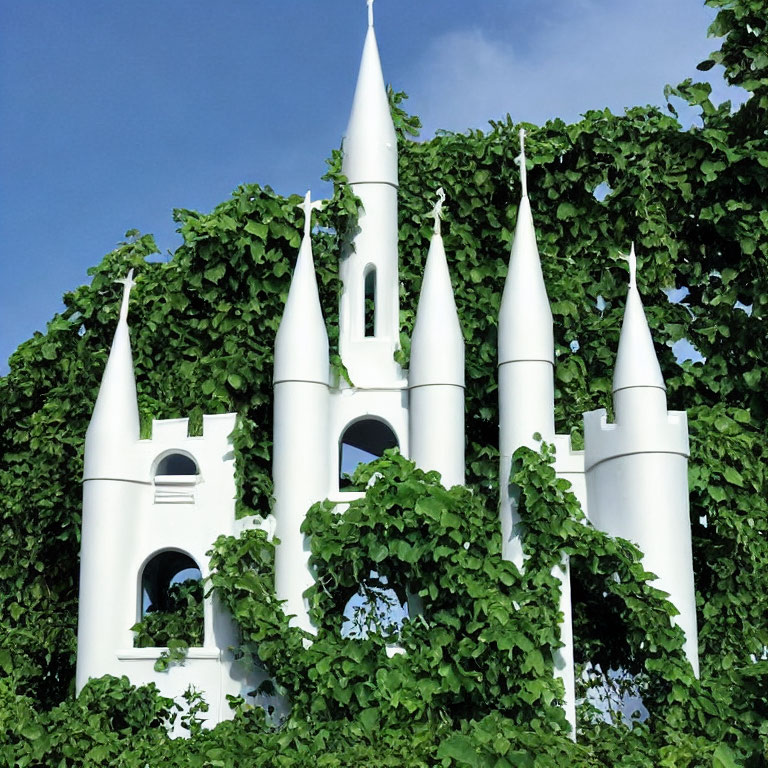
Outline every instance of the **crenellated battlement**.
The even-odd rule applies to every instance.
[[[633,424],[624,424],[616,422],[609,422],[606,409],[598,409],[583,414],[585,439],[584,466],[586,472],[606,460],[634,454],[653,454],[660,453],[680,455],[687,458],[690,452],[688,436],[687,413],[679,411],[667,411],[658,418],[653,418],[647,412],[640,414],[643,419]]]
[[[189,435],[189,418],[153,419],[151,423],[151,434],[149,438],[142,439],[140,443],[145,444],[150,442],[158,444],[205,440],[206,441],[228,443],[230,436],[236,425],[238,415],[234,413],[203,415],[203,427],[201,435]]]

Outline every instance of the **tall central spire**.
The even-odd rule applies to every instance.
[[[355,194],[362,202],[356,229],[351,232],[340,263],[340,273],[343,285],[340,310],[340,349],[342,359],[355,386],[398,386],[403,379],[402,372],[392,357],[399,344],[399,310],[397,200],[398,173],[397,144],[373,23],[372,0],[368,0],[368,25],[350,117],[343,143],[342,171]]]
[[[392,121],[373,22],[372,2],[368,2],[368,26],[351,113],[343,145],[344,151],[342,169],[350,184],[383,182],[398,186],[396,135]]]
[[[355,93],[344,142],[344,158],[341,169],[351,184],[380,182],[397,185],[397,139],[389,110],[389,101],[381,67],[381,61],[373,23],[373,3],[368,3],[368,27]]]

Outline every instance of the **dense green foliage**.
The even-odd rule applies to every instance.
[[[302,229],[299,201],[253,185],[243,186],[211,213],[175,212],[185,242],[167,262],[153,260],[154,240],[135,234],[92,270],[92,282],[65,296],[66,310],[16,351],[0,388],[0,760],[9,765],[316,765],[764,766],[768,737],[766,674],[768,567],[768,398],[768,8],[764,0],[707,0],[720,10],[712,30],[725,40],[703,69],[723,63],[727,80],[752,94],[736,111],[709,102],[709,86],[690,82],[669,89],[670,113],[650,107],[587,113],[580,122],[528,126],[529,189],[555,322],[558,431],[578,435],[582,411],[610,405],[610,381],[626,287],[626,266],[618,256],[634,240],[639,258],[638,281],[668,387],[670,407],[688,410],[691,439],[691,507],[702,669],[701,683],[693,681],[680,654],[680,634],[668,626],[668,604],[644,582],[635,549],[580,524],[578,504],[544,460],[524,452],[520,470],[531,559],[524,577],[500,559],[495,520],[497,457],[496,320],[516,210],[518,127],[508,120],[492,124],[488,133],[447,134],[419,144],[406,138],[414,123],[394,104],[400,142],[401,306],[404,362],[429,239],[434,189],[442,185],[449,199],[443,231],[467,347],[468,489],[446,490],[393,454],[380,464],[381,479],[341,517],[318,504],[306,520],[320,581],[312,599],[319,637],[308,649],[283,615],[271,589],[272,545],[258,534],[215,542],[213,586],[230,605],[242,629],[242,653],[265,667],[294,703],[290,718],[277,728],[255,709],[204,734],[188,715],[192,739],[172,742],[157,725],[175,712],[174,705],[123,681],[94,681],[76,701],[73,692],[82,443],[116,321],[120,289],[113,281],[135,266],[138,277],[130,314],[141,417],[148,419],[236,411],[241,514],[266,514],[270,508],[271,351]],[[557,643],[554,565],[569,552],[579,595],[574,611],[579,659],[630,670],[652,716],[634,728],[606,725],[584,705],[578,745],[566,738],[549,651]],[[424,615],[396,631],[406,656],[385,653],[393,631],[353,640],[340,635],[342,605],[375,571],[403,597],[421,584]],[[339,241],[356,212],[355,200],[339,185],[313,239],[321,296],[333,344],[337,310]],[[671,346],[688,338],[706,361],[678,363]],[[683,131],[673,110],[681,100],[701,112],[695,127]],[[668,302],[665,289],[686,288],[682,302]]]

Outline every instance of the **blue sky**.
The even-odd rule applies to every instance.
[[[87,272],[133,228],[154,234],[163,253],[180,243],[170,214],[174,207],[210,210],[241,183],[257,182],[283,193],[329,193],[320,181],[330,149],[338,146],[347,121],[366,24],[365,0],[0,0],[0,373],[6,372],[9,353],[62,308],[61,295],[87,280]],[[572,121],[587,109],[663,102],[663,85],[698,75],[694,66],[718,45],[705,34],[714,13],[699,0],[378,0],[375,5],[377,33],[386,80],[410,95],[408,110],[422,116],[425,138],[439,128],[459,131],[486,126],[488,120],[505,116],[538,124],[555,115]],[[718,98],[727,98],[716,68],[709,73]]]

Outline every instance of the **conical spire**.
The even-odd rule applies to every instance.
[[[311,202],[309,190],[302,205],[305,215],[304,232],[282,319],[275,338],[274,382],[287,381],[309,381],[327,384],[329,379],[329,363],[328,338],[320,303],[311,243],[311,211],[322,206],[319,201]]]
[[[519,157],[522,191],[508,272],[503,293],[499,317],[498,346],[499,350],[499,364],[524,360],[540,360],[554,363],[553,320],[544,282],[529,199],[527,193],[524,146],[524,131],[520,129],[521,153]]]
[[[129,329],[127,321],[130,292],[134,284],[132,268],[125,279],[118,281],[124,284],[123,297],[117,326],[95,405],[86,435],[85,462],[85,478],[108,476],[122,464],[120,459],[126,441],[138,440],[140,436],[140,425]]]
[[[628,257],[630,272],[630,279],[613,380],[613,391],[638,387],[653,387],[665,390],[665,386],[652,338],[636,283],[636,256],[633,244]]]
[[[440,221],[445,195],[441,187],[438,191],[438,200],[433,211],[435,219],[434,231],[430,244],[412,337],[409,377],[410,387],[432,384],[452,384],[464,387],[464,343],[450,279],[445,251],[440,229]]]
[[[343,144],[343,156],[342,171],[351,184],[366,182],[381,182],[398,186],[396,136],[390,110],[373,23],[373,0],[368,0],[368,28],[350,117]]]

